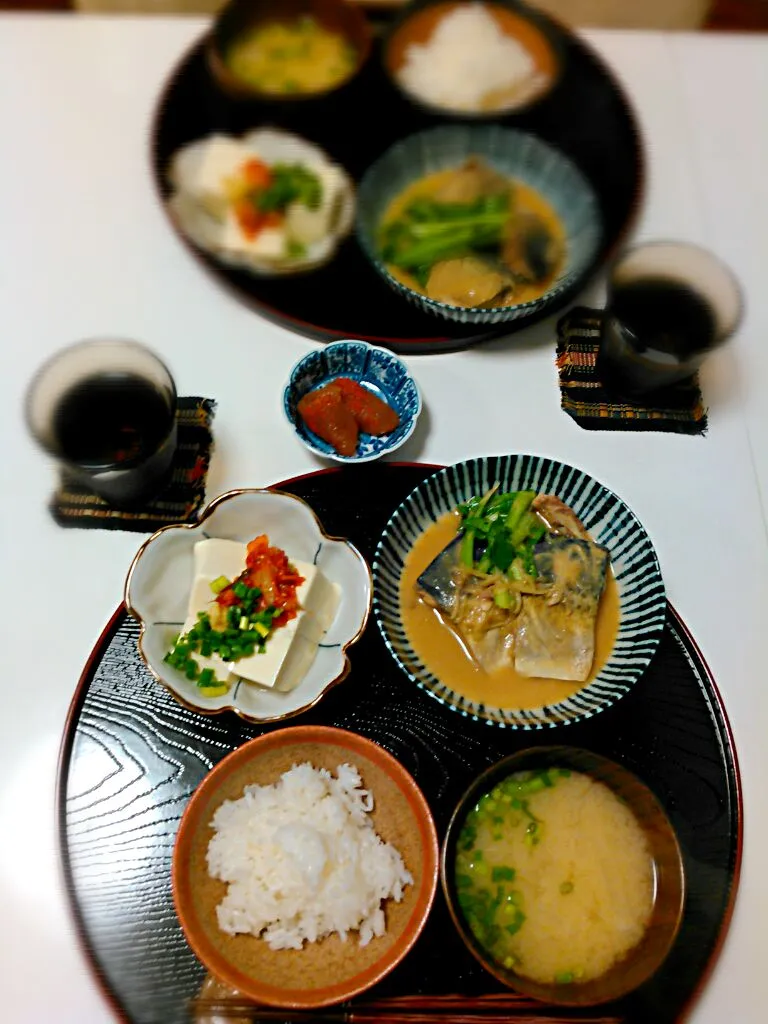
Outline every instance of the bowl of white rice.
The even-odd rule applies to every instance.
[[[527,109],[550,93],[561,76],[563,64],[562,48],[547,19],[538,12],[514,0],[493,0],[469,3],[458,0],[415,0],[392,27],[384,46],[384,65],[391,80],[410,100],[434,113],[472,118],[497,117]]]
[[[172,880],[174,903],[184,934],[198,958],[217,980],[260,1004],[303,1010],[332,1005],[363,992],[386,976],[408,953],[424,927],[434,899],[438,876],[438,839],[429,806],[415,781],[396,759],[376,743],[347,730],[322,726],[300,726],[272,731],[242,745],[217,764],[196,789],[182,817],[173,853]]]

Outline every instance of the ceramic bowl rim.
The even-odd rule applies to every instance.
[[[626,996],[646,982],[657,972],[671,952],[681,927],[688,887],[685,863],[679,838],[662,802],[653,790],[637,773],[620,762],[586,747],[560,743],[526,747],[503,756],[476,775],[463,791],[452,811],[441,846],[440,869],[441,889],[454,926],[465,947],[486,970],[508,987],[523,994],[542,998],[531,991],[532,987],[548,989],[546,999],[556,1005],[582,1007],[594,1006]],[[496,965],[470,941],[468,928],[455,899],[455,887],[448,879],[448,863],[449,847],[455,846],[456,834],[468,812],[472,800],[490,788],[490,781],[516,770],[529,770],[520,765],[532,758],[541,759],[557,755],[574,760],[584,756],[596,763],[590,767],[572,767],[572,771],[578,771],[595,778],[595,772],[601,768],[619,773],[630,784],[643,791],[647,800],[654,808],[663,826],[663,831],[675,851],[676,883],[679,887],[674,923],[662,945],[662,952],[645,977],[625,990],[593,1002],[578,1002],[566,999],[557,1000],[555,986],[534,982]],[[609,782],[599,779],[616,795],[623,798]],[[637,947],[633,947],[626,956],[630,958]],[[629,802],[630,809],[637,820],[634,808]]]
[[[345,465],[363,464],[375,461],[398,450],[413,435],[423,408],[423,400],[420,388],[415,377],[401,357],[387,348],[360,339],[348,338],[335,340],[324,346],[322,350],[313,349],[303,355],[292,367],[282,393],[284,414],[295,435],[307,449],[317,456]],[[378,452],[363,456],[344,456],[334,451],[326,452],[315,446],[311,439],[305,437],[289,410],[289,401],[294,389],[293,379],[303,365],[317,356],[318,351],[327,352],[350,344],[360,346],[368,351],[379,352],[391,362],[402,368],[405,378],[409,381],[416,399],[416,408],[404,433],[396,442]]]
[[[329,691],[346,679],[351,669],[348,649],[364,635],[373,605],[373,577],[370,565],[356,546],[348,539],[326,533],[319,518],[309,503],[298,496],[276,488],[236,488],[219,494],[204,507],[195,522],[170,524],[160,528],[144,540],[133,557],[126,576],[123,591],[123,601],[127,614],[139,624],[138,650],[144,665],[157,682],[161,684],[174,699],[188,710],[208,716],[231,712],[243,720],[253,724],[262,725],[285,721],[309,710],[318,704]],[[189,702],[173,689],[153,666],[143,647],[147,624],[132,603],[130,597],[131,582],[136,569],[147,548],[162,534],[179,529],[194,530],[201,527],[221,504],[245,494],[266,494],[292,500],[310,512],[319,534],[324,540],[342,543],[349,548],[366,571],[368,586],[368,600],[358,629],[352,637],[341,645],[342,665],[341,671],[324,685],[320,692],[308,702],[300,707],[276,716],[256,717],[232,703],[213,708],[209,708]]]
[[[351,985],[349,990],[332,998],[275,1000],[265,993],[245,992],[246,996],[272,1006],[290,1009],[312,1009],[334,1004],[360,994],[384,978],[407,956],[426,926],[436,897],[440,876],[440,843],[433,814],[425,795],[412,775],[398,759],[379,743],[350,729],[325,725],[314,724],[287,727],[264,733],[245,742],[228,753],[207,773],[193,791],[183,811],[174,841],[171,863],[171,877],[173,904],[187,940],[200,960],[208,966],[200,951],[198,928],[187,929],[186,902],[180,910],[179,892],[180,878],[188,867],[179,868],[179,851],[202,824],[201,815],[207,798],[215,794],[221,774],[231,765],[245,765],[266,750],[283,747],[299,747],[315,741],[343,747],[353,756],[356,752],[375,762],[398,788],[416,818],[421,822],[424,841],[423,879],[414,913],[418,910],[418,917],[409,919],[400,936],[408,936],[402,945],[382,958],[384,962],[374,976],[361,985]]]
[[[392,526],[401,514],[430,481],[445,480],[452,471],[477,463],[486,463],[490,459],[516,460],[531,458],[576,474],[600,488],[601,493],[625,509],[634,527],[647,540],[649,556],[655,571],[656,585],[662,589],[655,602],[666,609],[666,591],[657,553],[649,534],[630,505],[615,492],[585,470],[553,457],[531,453],[516,452],[499,455],[469,457],[458,462],[438,468],[413,487],[390,514],[378,540],[371,564],[374,586],[372,605],[375,619],[384,643],[397,665],[411,681],[454,712],[497,728],[505,728],[521,732],[540,732],[589,720],[616,704],[627,692],[598,697],[600,702],[574,714],[565,706],[567,702],[584,694],[600,680],[600,675],[610,663],[611,655],[595,677],[565,699],[532,709],[507,709],[466,698],[444,683],[445,696],[436,692],[427,680],[419,678],[400,657],[387,632],[380,594],[381,555],[390,536]],[[636,669],[626,689],[634,686],[645,673],[660,643],[666,617],[666,611],[661,624],[655,627],[650,638],[652,652],[641,655],[642,665]],[[565,717],[530,717],[537,713],[560,713]],[[426,675],[436,679],[434,673],[425,666]],[[505,713],[518,717],[510,719],[503,717]]]

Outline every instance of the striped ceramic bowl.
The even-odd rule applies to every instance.
[[[426,311],[456,322],[494,324],[512,321],[522,316],[543,311],[584,281],[595,265],[602,232],[602,223],[598,200],[590,183],[572,161],[556,148],[534,135],[500,125],[455,124],[437,127],[407,137],[394,144],[366,172],[358,188],[356,230],[360,245],[379,274],[406,299]],[[379,255],[379,234],[382,218],[393,200],[411,184],[427,175],[463,164],[470,157],[478,157],[501,173],[535,189],[551,206],[561,222],[565,233],[565,259],[561,270],[542,295],[534,299],[507,306],[465,308],[433,299],[411,289],[392,274]]]
[[[438,700],[466,716],[504,727],[529,730],[566,725],[592,716],[615,703],[628,692],[646,669],[659,643],[666,620],[666,597],[658,560],[650,538],[632,510],[615,494],[580,469],[544,457],[522,454],[472,459],[443,469],[420,483],[393,513],[378,544],[373,565],[375,616],[386,644],[399,665],[414,682]],[[593,681],[565,700],[528,711],[480,704],[456,693],[430,672],[413,648],[404,629],[400,608],[399,585],[405,561],[414,543],[427,527],[474,495],[484,493],[497,482],[501,491],[529,490],[556,495],[573,509],[594,540],[608,549],[619,595],[620,617],[617,637],[610,657]]]

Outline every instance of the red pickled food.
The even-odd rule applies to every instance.
[[[341,390],[334,381],[306,395],[298,402],[297,409],[299,414],[310,430],[333,447],[340,455],[349,456],[355,454],[358,438],[358,425],[353,413],[344,401]]]
[[[239,581],[251,588],[257,588],[261,592],[253,610],[257,612],[270,608],[278,609],[279,613],[272,620],[273,626],[282,625],[297,615],[299,609],[298,590],[304,579],[290,562],[285,552],[281,549],[270,545],[268,535],[259,535],[247,545],[246,568],[240,576],[221,591],[216,598],[216,603],[225,608],[239,605],[241,601],[234,588]]]
[[[379,436],[391,432],[398,426],[400,421],[398,413],[382,399],[364,387],[360,383],[349,378],[341,377],[334,382],[340,390],[345,404],[351,411],[360,430],[371,435]]]

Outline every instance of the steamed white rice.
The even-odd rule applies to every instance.
[[[228,892],[217,908],[218,925],[225,933],[262,935],[272,949],[301,948],[305,941],[312,942],[336,931],[344,941],[350,931],[359,931],[360,946],[385,933],[386,925],[382,901],[388,898],[401,901],[405,886],[414,882],[397,850],[377,836],[370,815],[373,805],[372,793],[362,788],[360,773],[352,764],[338,765],[335,777],[325,769],[316,769],[309,762],[292,766],[274,785],[247,785],[242,798],[223,802],[211,820],[215,832],[207,849],[209,875],[228,883]]]
[[[422,44],[414,43],[405,49],[403,64],[397,73],[402,85],[413,94],[432,104],[457,110],[476,111],[483,109],[488,98],[496,94],[509,98],[513,90],[519,100],[539,86],[542,77],[531,54],[521,42],[503,32],[483,3],[458,6],[439,21],[430,38]]]

